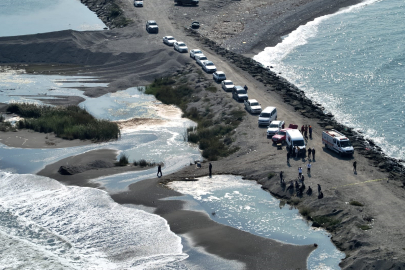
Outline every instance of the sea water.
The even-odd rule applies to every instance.
[[[188,198],[180,197],[176,197],[171,199],[181,199],[186,201],[186,205],[190,210],[199,211],[203,210],[215,221],[259,236],[272,239],[289,244],[302,245],[311,245],[317,242],[318,246],[310,255],[307,262],[307,267],[312,270],[317,269],[327,270],[332,269],[340,269],[338,264],[346,256],[334,246],[330,239],[330,235],[323,230],[311,228],[308,223],[302,217],[297,210],[281,203],[267,192],[263,191],[255,181],[243,180],[240,176],[222,175],[216,175],[211,178],[207,177],[198,178],[198,181],[176,181],[170,183],[170,187],[177,191],[191,196],[199,204],[197,205]]]
[[[5,36],[11,36],[33,34],[71,29],[80,31],[87,30],[100,30],[105,27],[104,23],[92,12],[78,0],[54,0],[50,1],[42,0],[0,0],[0,37]]]
[[[283,42],[274,47],[269,47],[253,58],[266,66],[274,66],[274,71],[281,72],[283,76],[303,90],[312,99],[322,104],[326,110],[333,113],[338,121],[363,132],[365,136],[372,139],[390,156],[400,159],[405,159],[405,108],[405,45],[403,41],[405,37],[405,32],[402,27],[405,23],[405,2],[397,0],[369,0],[360,4],[342,10],[334,14],[321,17],[300,27],[284,38]]]

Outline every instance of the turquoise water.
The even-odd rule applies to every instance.
[[[57,31],[70,29],[82,31],[87,30],[102,30],[105,26],[103,22],[92,12],[78,0],[2,0],[0,2],[0,36],[13,36]]]
[[[405,102],[405,44],[403,40],[405,36],[405,32],[402,27],[405,23],[405,2],[396,0],[386,0],[382,1],[368,1],[341,11],[336,14],[322,17],[299,28],[284,38],[282,43],[273,48],[267,48],[253,58],[267,66],[273,65],[276,71],[303,90],[311,98],[322,104],[326,110],[332,112],[338,121],[363,132],[369,138],[373,139],[388,155],[400,159],[405,159],[405,112],[404,108]]]

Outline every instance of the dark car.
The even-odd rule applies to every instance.
[[[158,25],[157,25],[156,21],[152,20],[148,20],[146,24],[146,29],[148,33],[158,33],[159,31]]]
[[[193,23],[192,21],[191,27],[194,29],[198,29],[200,27],[200,23],[196,21],[194,21]]]

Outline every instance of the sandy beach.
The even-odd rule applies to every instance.
[[[369,142],[352,133],[350,137],[356,140],[354,157],[341,157],[322,146],[321,135],[326,126],[339,127],[314,104],[304,98],[304,94],[286,83],[276,74],[272,74],[263,68],[248,63],[249,59],[239,55],[251,56],[268,46],[276,45],[283,36],[301,24],[322,15],[331,13],[342,7],[354,4],[359,1],[333,1],[329,0],[265,2],[224,0],[216,5],[202,1],[198,8],[174,5],[172,1],[164,2],[151,0],[141,9],[134,8],[131,0],[116,0],[128,18],[132,18],[134,22],[128,27],[98,32],[85,32],[65,31],[27,36],[0,38],[0,53],[0,65],[13,65],[30,64],[30,72],[49,74],[75,74],[96,76],[109,83],[108,87],[83,88],[85,96],[94,97],[135,86],[147,85],[156,78],[180,72],[187,63],[193,71],[199,68],[187,55],[182,55],[161,43],[161,36],[170,35],[186,42],[190,49],[201,48],[206,56],[239,85],[249,84],[249,97],[259,100],[262,106],[277,106],[279,118],[289,124],[312,125],[314,129],[313,138],[308,141],[309,146],[316,149],[316,159],[310,159],[313,165],[311,174],[305,174],[307,184],[315,190],[319,183],[325,196],[321,201],[314,195],[297,198],[285,190],[279,183],[277,175],[282,170],[287,181],[296,180],[298,166],[304,167],[310,161],[306,158],[292,159],[287,164],[285,147],[280,151],[265,135],[266,130],[257,126],[257,116],[248,114],[237,129],[233,144],[239,147],[239,151],[227,157],[213,163],[213,173],[239,175],[262,184],[262,188],[279,198],[287,200],[294,198],[299,201],[297,207],[310,209],[310,217],[322,216],[339,221],[337,225],[320,224],[331,232],[334,244],[348,256],[340,263],[343,269],[390,269],[405,267],[403,243],[405,238],[402,227],[404,222],[401,206],[405,197],[403,187],[404,175],[393,170],[400,165],[384,165],[388,160]],[[165,187],[166,182],[208,175],[207,162],[199,169],[192,165],[178,172],[159,179],[149,179],[130,185],[129,191],[111,195],[116,202],[154,207],[156,213],[167,220],[173,233],[190,235],[195,246],[202,247],[209,253],[245,263],[248,269],[267,269],[270,262],[273,269],[304,269],[307,256],[313,250],[314,246],[293,246],[260,237],[216,223],[205,214],[183,210],[181,201],[159,201],[163,198],[181,195]],[[92,170],[75,175],[74,179],[56,173],[60,166],[68,163],[83,164],[105,157],[109,160],[115,158],[113,150],[100,150],[65,159],[49,165],[38,174],[56,179],[68,185],[97,187],[90,179],[119,172],[112,169]],[[25,146],[46,148],[45,135],[27,132],[18,138],[12,133],[1,133],[2,143],[15,147]],[[242,110],[244,104],[236,102],[218,86],[218,91],[204,93],[209,100],[223,100]],[[144,20],[157,19],[160,29],[159,35],[149,35],[144,30]],[[204,24],[198,32],[184,31],[192,20],[198,20]],[[349,201],[360,201],[364,207],[350,205]],[[358,173],[353,173],[352,163],[357,160]],[[103,8],[94,6],[95,1],[86,1],[94,10]],[[55,139],[57,147],[68,147],[64,143]],[[204,74],[205,80],[211,80],[211,75]],[[222,104],[217,104],[215,108],[220,112]],[[50,67],[50,63],[58,63],[58,67]],[[277,174],[273,178],[267,178],[270,173]],[[360,228],[365,225],[369,226],[368,231]],[[48,47],[55,48],[49,53]],[[77,52],[72,56],[69,51]]]

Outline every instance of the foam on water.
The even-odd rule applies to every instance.
[[[0,265],[14,268],[35,269],[54,269],[57,265],[64,269],[147,269],[159,267],[186,259],[187,255],[182,252],[181,238],[171,232],[167,223],[164,219],[144,211],[119,205],[114,202],[104,191],[90,188],[68,187],[48,178],[31,175],[19,175],[7,173],[0,173],[0,243],[9,245],[0,258]]]
[[[198,178],[198,181],[186,181],[170,182],[170,187],[184,194],[187,194],[193,197],[211,218],[217,222],[260,236],[291,244],[305,245],[317,243],[319,247],[309,256],[307,264],[309,269],[340,269],[339,263],[345,256],[342,252],[338,251],[331,241],[328,234],[323,230],[311,228],[307,222],[300,216],[297,209],[285,207],[276,199],[268,193],[263,191],[255,181],[243,180],[240,176],[220,175],[216,175],[212,178],[206,177]],[[192,206],[193,209],[199,210],[198,207]],[[210,215],[215,211],[215,216]]]
[[[253,58],[266,66],[274,66],[274,71],[282,72],[283,76],[304,91],[308,97],[323,105],[326,110],[333,113],[337,121],[364,132],[366,138],[371,138],[390,156],[400,159],[405,159],[405,152],[403,130],[405,126],[403,105],[405,105],[405,99],[403,93],[405,80],[404,75],[403,32],[398,30],[397,25],[403,24],[403,15],[405,8],[404,2],[391,0],[383,1],[370,0],[340,11],[334,14],[321,17],[300,27],[287,36],[281,43],[274,47],[266,49]]]

